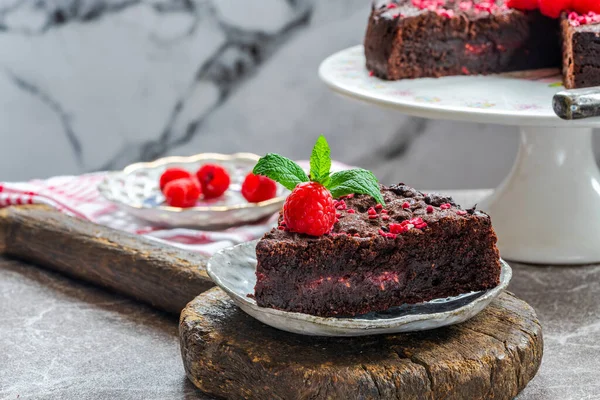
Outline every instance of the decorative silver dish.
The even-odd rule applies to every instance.
[[[257,240],[221,250],[209,260],[207,268],[210,277],[220,288],[224,290],[243,311],[262,322],[275,328],[304,335],[329,336],[358,336],[427,330],[463,322],[471,318],[481,311],[508,286],[513,273],[509,265],[501,259],[502,268],[499,285],[491,290],[467,293],[457,296],[416,304],[394,307],[384,312],[366,314],[350,318],[331,317],[327,318],[305,314],[260,307],[247,294],[254,294],[256,261],[255,250]]]
[[[159,225],[171,227],[220,228],[256,221],[276,213],[282,206],[289,191],[278,184],[277,197],[258,203],[250,203],[241,195],[241,186],[246,175],[251,171],[260,157],[250,153],[238,153],[230,155],[214,153],[204,153],[188,157],[165,157],[152,162],[135,163],[127,167],[122,171],[110,174],[98,187],[100,194],[132,215]],[[163,195],[159,187],[159,178],[166,169],[172,167],[182,167],[193,173],[202,165],[208,163],[214,163],[222,166],[229,172],[231,179],[230,187],[222,197],[208,200],[200,199],[196,207],[188,208],[171,207],[165,204]]]

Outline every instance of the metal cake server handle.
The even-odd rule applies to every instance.
[[[574,89],[561,91],[555,94],[553,98],[553,108],[556,115],[565,120],[574,120],[600,116],[600,87],[589,87],[591,88]]]

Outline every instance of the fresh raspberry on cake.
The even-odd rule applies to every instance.
[[[230,182],[230,177],[227,171],[222,166],[211,164],[206,164],[199,169],[196,174],[198,180],[201,186],[203,195],[206,199],[219,197],[229,188]]]
[[[305,182],[299,184],[286,199],[283,209],[284,220],[287,227],[290,231],[308,234],[314,236],[320,236],[326,233],[330,232],[336,220],[336,210],[334,206],[332,195],[324,186],[317,182]]]
[[[159,184],[161,191],[162,191],[166,184],[171,181],[178,179],[185,178],[192,178],[192,174],[186,170],[178,167],[172,167],[174,168],[169,168],[161,175],[160,179]]]
[[[187,208],[192,207],[195,205],[201,194],[201,189],[197,181],[193,178],[181,178],[168,182],[165,186],[163,192],[167,204],[174,207]]]
[[[274,198],[276,195],[277,189],[276,182],[265,176],[256,175],[250,172],[245,178],[241,188],[241,193],[248,202],[256,203],[268,200]]]

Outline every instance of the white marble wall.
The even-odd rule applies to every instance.
[[[422,187],[452,188],[487,187],[497,184],[507,172],[516,153],[517,133],[513,128],[419,120],[339,97],[328,91],[316,76],[317,66],[329,53],[362,42],[370,1],[364,0],[0,0],[0,180],[16,180],[122,167],[128,163],[173,154],[190,154],[206,151],[277,151],[293,157],[306,157],[317,134],[325,133],[332,143],[335,159],[372,168],[384,182],[403,181]]]

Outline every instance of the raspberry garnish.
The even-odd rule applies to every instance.
[[[413,227],[412,224],[409,228],[409,225],[406,220],[402,222],[404,223],[398,224],[391,224],[389,225],[389,229],[390,233],[397,234],[403,233],[406,232]]]
[[[405,220],[398,224],[393,223],[389,225],[389,230],[391,233],[398,234],[404,233],[413,228],[420,229],[427,227],[427,223],[422,220],[424,219],[418,217],[407,220]]]
[[[196,173],[197,178],[201,186],[205,199],[220,197],[228,188],[230,184],[230,177],[226,170],[222,166],[211,164],[205,164]]]
[[[161,191],[162,191],[167,183],[174,180],[184,178],[192,178],[192,174],[186,170],[181,168],[173,167],[174,168],[169,168],[161,175],[160,179],[159,184]]]
[[[405,209],[406,209],[410,208],[410,204],[409,202],[405,202],[402,204],[402,208]]]
[[[452,207],[450,203],[445,203],[440,205],[440,209],[445,210],[450,209]]]
[[[339,200],[341,201],[334,201],[334,206],[339,210],[344,210],[348,207],[347,206],[344,200]]]
[[[201,190],[199,185],[194,178],[181,178],[168,182],[164,187],[163,191],[167,204],[171,206],[184,208],[193,207],[201,194]]]
[[[283,210],[284,218],[288,229],[294,232],[303,233],[314,236],[319,236],[324,234],[330,232],[336,220],[336,210],[333,204],[333,199],[331,194],[324,186],[317,182],[306,182],[298,184],[285,201]]]
[[[268,200],[276,196],[277,187],[275,181],[265,176],[256,175],[250,172],[246,177],[241,188],[241,193],[248,202],[256,203]]]
[[[397,236],[396,234],[383,231],[382,229],[379,229],[379,234],[384,237],[389,238],[395,239]]]
[[[426,208],[426,212],[429,214],[433,213],[434,209],[434,207],[430,205],[429,204]]]

